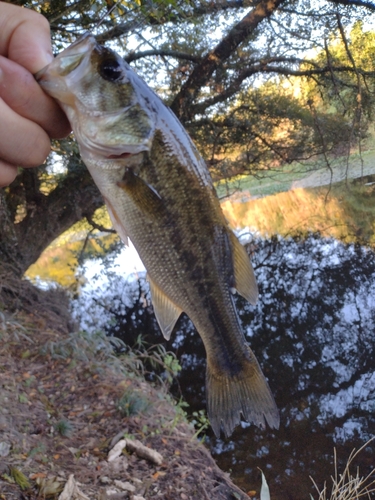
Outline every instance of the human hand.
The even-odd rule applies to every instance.
[[[39,165],[44,162],[50,151],[50,138],[60,138],[66,136],[70,130],[70,126],[64,114],[55,101],[44,93],[32,75],[48,64],[53,58],[50,40],[50,30],[48,21],[41,15],[31,10],[6,3],[0,2],[0,187],[7,185],[13,181],[17,174],[17,166],[30,167]]]

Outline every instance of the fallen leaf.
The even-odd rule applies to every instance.
[[[52,477],[48,478],[44,477],[40,477],[36,479],[36,483],[39,488],[39,494],[43,497],[54,496],[61,492],[63,488],[62,483],[63,482],[58,481],[56,477]]]
[[[74,475],[70,475],[68,480],[65,485],[64,490],[63,490],[58,498],[58,500],[90,500],[78,487],[78,483],[74,480]]]
[[[136,489],[134,485],[129,482],[125,482],[118,480],[115,479],[114,482],[115,486],[124,491],[127,491],[133,493]]]
[[[155,480],[166,475],[166,472],[158,471],[156,472],[152,475],[153,479],[155,479]]]
[[[38,478],[44,478],[48,475],[45,473],[39,472],[41,473],[36,473],[31,475],[30,478],[30,479],[35,480]]]

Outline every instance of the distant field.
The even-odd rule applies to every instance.
[[[229,181],[218,183],[216,187],[219,198],[224,198],[228,196],[238,199],[238,201],[245,201],[278,193],[287,191],[298,188],[317,187],[323,186],[343,181],[347,178],[352,179],[364,176],[375,174],[375,148],[362,153],[361,157],[357,154],[352,154],[349,158],[349,164],[347,157],[339,157],[330,162],[331,171],[323,161],[307,162],[300,163],[295,161],[292,165],[286,165],[279,169],[274,169],[257,175],[241,176]]]

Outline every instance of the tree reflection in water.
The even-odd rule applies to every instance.
[[[346,459],[354,447],[358,448],[375,433],[375,364],[374,355],[375,321],[375,261],[373,252],[358,245],[344,245],[335,241],[312,235],[306,238],[259,240],[251,244],[254,249],[253,263],[258,281],[260,297],[257,307],[252,307],[236,294],[238,311],[249,341],[266,375],[281,413],[281,425],[279,431],[261,430],[246,424],[236,429],[230,440],[216,439],[208,432],[208,442],[220,466],[225,470],[232,470],[232,477],[246,490],[259,490],[260,474],[258,467],[263,470],[269,483],[273,500],[300,500],[316,493],[308,476],[313,477],[319,486],[328,485],[333,472],[333,447],[337,448],[339,470],[343,469]],[[188,319],[183,316],[178,323],[177,334],[167,348],[175,350],[183,366],[178,382],[173,388],[176,395],[181,390],[192,411],[205,408],[204,391],[205,355],[202,343]],[[144,308],[139,298],[145,294],[145,283],[141,281],[138,290],[133,288],[133,303],[120,314],[113,314],[109,333],[114,334],[130,344],[141,331],[149,331],[149,341],[160,341],[160,334],[150,308]],[[374,466],[374,447],[372,443],[360,454],[360,475],[367,475]]]

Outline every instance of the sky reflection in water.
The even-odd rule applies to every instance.
[[[315,493],[309,475],[323,488],[325,480],[328,487],[333,470],[333,447],[337,448],[339,468],[343,466],[352,449],[360,447],[375,432],[375,372],[374,347],[375,327],[375,259],[372,251],[355,245],[346,246],[334,240],[311,236],[306,239],[288,239],[255,240],[250,244],[254,252],[252,259],[260,290],[260,299],[256,307],[249,306],[241,297],[236,296],[238,311],[249,341],[263,369],[281,412],[280,431],[262,431],[251,425],[237,428],[230,440],[217,440],[209,433],[209,442],[216,459],[223,469],[232,471],[232,475],[245,490],[259,490],[260,474],[258,467],[264,471],[274,500],[301,500]],[[150,308],[144,306],[148,293],[144,272],[138,271],[137,276],[120,278],[122,265],[109,273],[108,279],[99,278],[96,285],[92,277],[75,307],[84,328],[109,329],[130,344],[141,331],[147,331],[150,342],[164,342]],[[205,408],[204,393],[205,355],[202,343],[188,319],[183,316],[178,323],[178,332],[167,346],[175,350],[184,368],[178,381],[183,394],[191,406],[192,411]],[[374,466],[374,446],[369,446],[360,456],[361,475],[367,475]],[[106,303],[117,310],[116,317],[106,309]],[[100,308],[94,300],[100,296]]]

